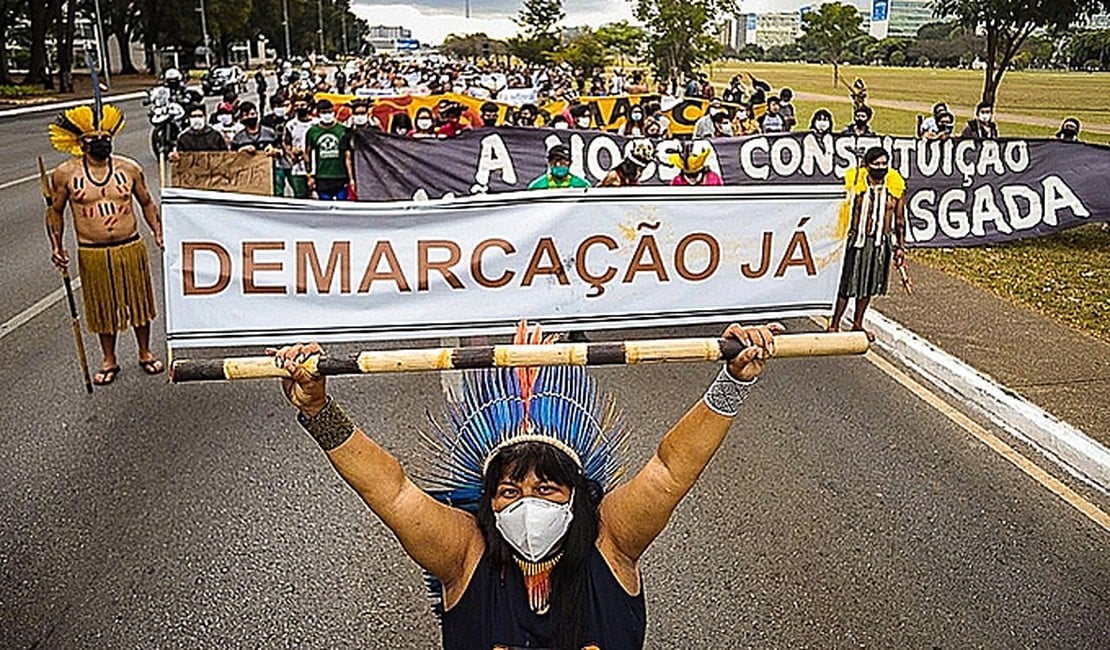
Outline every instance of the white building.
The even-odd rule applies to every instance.
[[[925,24],[939,20],[934,14],[933,0],[871,0],[870,14],[870,35],[878,39],[889,37],[915,37],[919,28]]]

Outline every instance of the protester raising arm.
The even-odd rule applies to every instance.
[[[324,353],[319,344],[311,343],[266,350],[275,358],[275,363],[290,371],[292,379],[282,379],[282,388],[288,400],[300,410],[299,421],[320,445],[339,474],[398,538],[405,550],[420,566],[439,579],[450,592],[463,578],[464,568],[474,566],[483,549],[482,536],[474,518],[466,512],[440,504],[411,481],[397,460],[352,423],[338,404],[327,395],[325,377],[313,375],[300,365],[310,355]]]

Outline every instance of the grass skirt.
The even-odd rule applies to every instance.
[[[862,248],[853,247],[854,236],[849,235],[838,293],[840,297],[867,297],[886,294],[892,257],[892,237],[884,235],[882,246],[877,246],[873,238],[869,237],[865,240]]]
[[[87,328],[91,332],[101,334],[115,333],[132,327],[146,325],[155,318],[156,313],[149,261],[144,243],[141,239],[106,247],[78,246],[78,259]]]

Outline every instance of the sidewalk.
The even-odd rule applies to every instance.
[[[904,295],[892,273],[890,295],[873,300],[873,308],[996,380],[1007,388],[1081,430],[1104,446],[1110,446],[1110,344],[1079,332],[1028,309],[1011,303],[944,273],[913,262],[912,249],[908,255],[915,286],[913,296]]]
[[[87,75],[74,75],[75,93],[56,93],[32,96],[22,99],[6,99],[0,100],[0,110],[78,100],[89,99],[93,96],[91,80]],[[126,94],[141,91],[147,91],[156,84],[156,79],[153,75],[145,74],[136,75],[112,75],[110,88],[104,92],[105,96]]]

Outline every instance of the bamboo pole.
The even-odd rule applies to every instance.
[[[342,358],[311,356],[303,365],[312,372],[327,376],[506,367],[574,365],[582,366],[619,365],[727,360],[737,356],[744,347],[733,339],[689,338],[546,345],[511,345],[371,351],[365,351]],[[271,356],[213,359],[175,359],[171,365],[170,378],[173,383],[251,379],[286,378],[290,375],[285,369],[276,366]],[[810,333],[779,335],[774,338],[774,358],[791,358],[864,354],[870,345],[864,332],[838,333]]]

